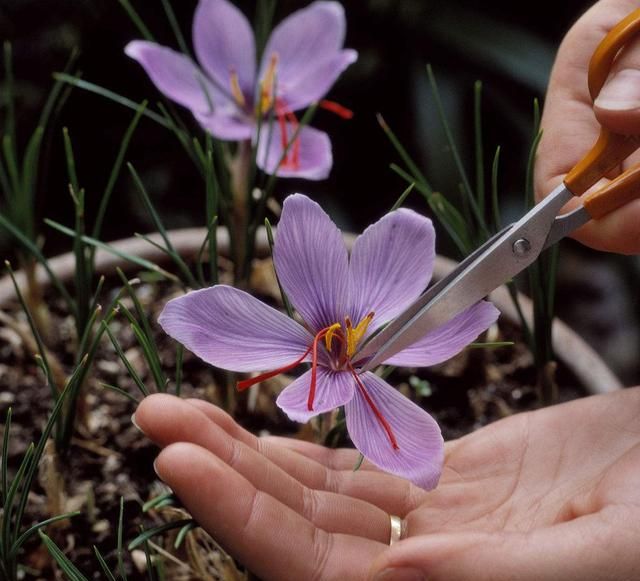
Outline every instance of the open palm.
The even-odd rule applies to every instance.
[[[281,438],[257,438],[237,425],[226,413],[204,402],[157,395],[147,398],[136,412],[136,422],[146,434],[164,448],[155,467],[202,526],[253,571],[265,579],[366,579],[385,569],[382,579],[428,579],[465,580],[553,580],[640,579],[640,387],[604,396],[596,396],[531,413],[515,415],[448,444],[442,482],[430,493],[366,464],[355,473],[356,450],[329,450],[312,444]],[[404,518],[402,540],[388,548],[390,513]]]

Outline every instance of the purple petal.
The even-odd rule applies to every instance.
[[[237,73],[239,85],[250,107],[253,102],[253,96],[255,88],[255,78],[256,54],[254,36],[251,26],[242,12],[232,4],[224,0],[200,0],[194,16],[193,27],[193,42],[197,58],[205,70],[211,77],[228,95],[232,94],[231,78],[233,72]]]
[[[195,291],[168,302],[159,318],[159,322],[166,332],[206,362],[217,367],[241,372],[271,370],[292,363],[306,351],[313,339],[302,326],[278,311],[266,305],[245,292],[225,285],[220,285]]]
[[[207,114],[211,112],[211,103],[215,107],[228,105],[228,100],[220,95],[219,91],[209,82],[205,75],[194,62],[186,56],[171,49],[152,42],[142,41],[132,41],[125,48],[125,53],[142,65],[152,81],[161,92],[174,101],[190,109],[195,113]]]
[[[271,61],[273,55],[277,55],[277,66],[278,96],[285,100],[293,110],[303,107],[320,98],[327,92],[339,74],[358,57],[355,51],[342,51],[346,28],[346,23],[343,6],[336,2],[315,2],[309,6],[294,13],[281,22],[274,30],[265,48],[259,78],[262,79]]]
[[[401,209],[386,215],[376,223],[368,227],[354,243],[350,260],[351,297],[352,303],[351,313],[355,323],[359,321],[371,311],[375,313],[370,329],[372,331],[390,320],[402,311],[419,296],[431,278],[435,256],[435,232],[431,221],[411,210]]]
[[[291,177],[312,180],[321,180],[327,178],[333,164],[331,143],[327,134],[311,127],[302,127],[298,133],[296,140],[288,149],[286,157],[283,161],[283,154],[285,147],[283,141],[288,143],[295,133],[295,127],[291,124],[286,122],[286,134],[283,140],[283,128],[275,121],[273,124],[263,123],[259,138],[257,157],[257,164],[265,173],[275,174],[281,177]]]
[[[348,292],[348,255],[340,231],[318,204],[303,195],[295,194],[285,199],[276,237],[273,254],[275,266],[280,282],[293,305],[308,325],[316,332],[336,322],[342,322],[346,311]]]
[[[481,301],[459,314],[451,320],[433,331],[406,349],[398,353],[384,363],[392,365],[414,367],[430,366],[445,361],[457,354],[496,321],[500,313],[491,302]]]
[[[417,485],[428,490],[435,488],[441,473],[444,456],[444,446],[439,426],[430,415],[405,397],[375,374],[368,372],[360,376],[370,397],[379,411],[388,423],[399,447],[395,450],[386,431],[359,389],[357,389],[354,397],[345,407],[347,425],[350,436],[354,444],[363,455],[381,469],[408,479]]]
[[[249,118],[242,115],[240,111],[234,108],[231,112],[219,112],[216,109],[213,114],[196,114],[195,117],[202,127],[208,131],[214,136],[223,140],[233,141],[248,140],[253,136],[255,128],[254,122]]]
[[[313,410],[308,410],[308,401],[311,378],[311,370],[306,372],[283,390],[276,400],[277,405],[284,411],[292,421],[305,422],[315,415],[332,410],[346,403],[352,399],[354,392],[354,379],[348,372],[333,371],[324,367],[317,367],[316,390],[313,405]]]
[[[337,79],[345,69],[357,60],[358,56],[356,50],[346,49],[331,58],[315,63],[314,67],[306,70],[295,71],[286,82],[278,78],[277,95],[292,112],[305,108],[314,102],[321,100],[329,91]]]

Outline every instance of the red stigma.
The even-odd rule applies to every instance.
[[[282,151],[287,151],[278,167],[296,170],[300,170],[300,139],[297,135],[291,144],[290,143],[287,128],[287,121],[291,124],[292,136],[298,133],[299,123],[295,115],[287,106],[283,100],[277,98],[276,103],[276,114],[279,126]]]
[[[351,364],[349,362],[348,366],[355,380],[359,390],[362,395],[386,433],[394,450],[398,450],[399,448],[397,441],[390,425],[366,390],[366,388]]]
[[[302,356],[292,363],[271,371],[263,373],[251,378],[237,382],[236,387],[239,391],[243,391],[256,384],[292,369],[301,363],[304,358],[308,355],[312,348],[311,345]]]
[[[337,115],[343,119],[348,120],[352,119],[354,115],[353,111],[343,106],[336,102],[328,100],[322,100],[318,103],[320,107]]]

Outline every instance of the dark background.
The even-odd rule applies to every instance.
[[[387,166],[398,158],[375,120],[380,112],[423,168],[433,187],[453,199],[458,193],[458,179],[434,107],[424,66],[431,62],[444,100],[448,118],[467,168],[471,170],[473,82],[482,79],[485,155],[488,164],[497,145],[502,145],[501,200],[504,214],[514,216],[522,210],[526,158],[531,137],[533,98],[542,99],[556,48],[571,23],[591,4],[583,1],[523,3],[490,1],[350,0],[345,3],[348,25],[346,46],[359,50],[360,58],[338,82],[329,97],[354,110],[355,118],[347,122],[321,110],[312,124],[331,133],[335,164],[330,178],[325,182],[278,181],[277,199],[297,190],[309,194],[322,203],[343,227],[358,231],[387,211],[406,185]],[[13,42],[19,133],[25,141],[33,130],[53,72],[62,69],[73,46],[82,50],[78,65],[85,79],[138,101],[148,98],[152,104],[159,97],[140,66],[123,55],[125,43],[140,36],[117,0],[0,0],[0,38]],[[560,267],[559,313],[600,350],[607,361],[628,382],[640,381],[637,295],[639,262],[634,258],[622,258],[589,251],[569,242],[564,245]],[[80,181],[87,191],[89,217],[96,206],[132,112],[101,97],[75,89],[49,132],[48,154],[39,189],[37,214],[70,224],[72,215],[62,150],[61,127],[68,126],[75,147]],[[169,227],[204,225],[203,181],[171,133],[143,119],[130,147],[128,157],[136,166]],[[102,236],[110,240],[153,229],[128,177],[119,179]],[[174,46],[175,41],[158,0],[139,0],[132,2],[159,41]],[[172,4],[188,40],[195,0],[175,0]],[[71,244],[43,226],[47,254],[67,251]],[[306,2],[279,0],[276,22]],[[427,205],[413,193],[407,205],[428,214]],[[438,251],[456,257],[455,251],[441,235]],[[0,238],[0,255],[11,256],[11,241]],[[238,2],[252,19],[255,2]]]

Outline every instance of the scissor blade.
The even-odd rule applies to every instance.
[[[362,347],[353,359],[364,361],[360,371],[371,370],[488,295],[494,289],[508,281],[534,261],[543,249],[558,212],[573,195],[562,184],[513,225],[494,237],[464,261],[444,280],[425,293],[385,328]]]
[[[591,220],[591,216],[583,206],[574,210],[555,219],[550,232],[544,245],[543,250],[551,246],[577,229]]]

